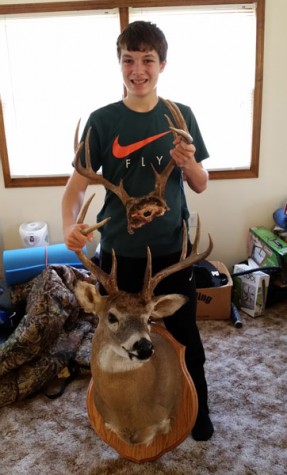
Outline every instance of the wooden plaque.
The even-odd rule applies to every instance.
[[[98,412],[94,403],[93,392],[93,379],[91,379],[88,389],[87,396],[87,409],[88,415],[91,425],[99,437],[106,443],[113,448],[123,457],[131,461],[140,463],[153,460],[160,457],[166,452],[171,450],[181,443],[191,432],[196,420],[198,409],[198,401],[195,387],[190,375],[187,370],[185,363],[185,348],[172,337],[172,335],[161,325],[155,323],[152,327],[152,331],[161,335],[174,347],[178,356],[183,374],[182,388],[182,392],[175,419],[172,425],[171,431],[167,434],[162,434],[155,437],[152,443],[148,446],[142,444],[132,445],[124,442],[111,430],[106,428],[104,420]]]

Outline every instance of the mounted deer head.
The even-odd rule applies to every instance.
[[[152,221],[157,217],[162,216],[169,208],[164,197],[166,183],[171,173],[175,166],[175,162],[171,160],[160,175],[158,171],[151,165],[155,175],[155,187],[153,191],[146,195],[141,197],[130,197],[124,188],[122,179],[118,186],[105,179],[102,175],[98,175],[92,168],[90,158],[90,151],[89,142],[91,129],[89,129],[84,143],[79,144],[78,140],[79,126],[79,122],[76,130],[74,143],[75,153],[74,166],[78,173],[90,179],[96,184],[101,184],[118,196],[122,202],[126,209],[128,227],[128,231],[131,235],[137,229]],[[165,115],[174,136],[179,135],[182,139],[188,143],[192,143],[192,138],[189,134],[185,121],[178,107],[173,102],[162,99],[171,113],[175,122],[176,128],[169,116]],[[86,167],[82,167],[80,155],[84,146],[85,148]]]
[[[102,296],[94,285],[80,281],[76,284],[75,293],[79,302],[86,312],[98,315],[99,323],[94,335],[92,343],[91,366],[94,388],[94,400],[96,408],[103,418],[107,427],[116,433],[118,437],[129,444],[141,444],[149,445],[157,434],[165,434],[169,432],[176,409],[181,388],[180,383],[181,373],[173,351],[164,341],[151,335],[151,321],[171,315],[187,302],[188,297],[176,294],[155,296],[154,291],[158,284],[166,277],[207,257],[213,248],[210,236],[208,248],[203,253],[198,253],[199,233],[199,224],[191,254],[187,257],[187,232],[184,224],[182,253],[179,261],[152,276],[151,253],[147,251],[147,263],[142,290],[138,293],[132,294],[119,289],[117,283],[117,264],[114,252],[111,273],[109,275],[91,261],[82,251],[76,253],[84,265],[104,287],[108,295]]]

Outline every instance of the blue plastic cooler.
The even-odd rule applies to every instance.
[[[5,279],[8,285],[14,285],[26,282],[38,275],[49,265],[56,264],[69,265],[78,268],[83,268],[84,266],[73,251],[68,250],[64,243],[40,247],[24,248],[13,250],[7,250],[3,252],[3,262]],[[86,253],[86,247],[82,250]]]

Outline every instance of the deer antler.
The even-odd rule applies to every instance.
[[[82,250],[75,252],[79,259],[83,264],[97,279],[103,286],[107,292],[111,295],[117,293],[119,290],[117,284],[117,278],[116,274],[117,268],[117,264],[115,254],[113,250],[112,255],[112,266],[110,274],[106,274],[102,269],[95,264],[87,256]],[[84,205],[77,219],[77,224],[81,224],[84,220],[89,206],[91,202],[95,195],[94,193],[87,201]],[[85,235],[99,228],[105,224],[111,218],[107,218],[92,226],[85,229],[81,230],[81,233]]]
[[[160,271],[152,277],[152,273],[151,256],[150,250],[148,247],[148,257],[145,275],[143,288],[141,293],[143,297],[147,301],[151,299],[154,290],[161,281],[168,276],[183,269],[192,265],[201,260],[205,259],[210,253],[213,247],[213,243],[210,234],[209,237],[209,243],[207,249],[201,253],[198,253],[198,247],[200,236],[200,222],[198,218],[196,233],[193,245],[192,251],[188,257],[186,257],[187,249],[187,235],[186,224],[183,220],[183,241],[182,250],[180,258],[178,262]]]
[[[186,123],[178,106],[173,102],[172,101],[161,98],[161,99],[170,111],[178,128],[175,128],[173,123],[168,115],[164,114],[169,124],[170,128],[173,132],[175,137],[179,135],[180,135],[183,140],[187,143],[192,143],[193,139],[189,133],[188,130]]]
[[[77,172],[86,177],[90,179],[96,184],[101,184],[103,185],[117,195],[125,206],[130,198],[130,197],[124,189],[123,187],[122,180],[121,180],[119,185],[117,186],[105,179],[102,175],[98,175],[93,169],[91,165],[90,154],[90,149],[89,144],[91,128],[89,128],[86,136],[85,143],[81,142],[79,145],[78,141],[78,137],[79,131],[80,121],[79,121],[76,128],[74,142],[75,157],[73,163]],[[84,145],[85,147],[86,168],[82,166],[80,156]]]
[[[150,222],[157,217],[162,216],[169,208],[164,197],[166,183],[171,173],[175,166],[175,162],[171,160],[160,175],[156,170],[153,165],[151,165],[155,175],[155,187],[153,191],[146,195],[138,198],[134,197],[130,197],[124,188],[122,179],[117,186],[107,180],[101,175],[99,175],[93,170],[91,165],[89,144],[90,136],[90,129],[89,129],[84,143],[78,143],[79,122],[77,126],[74,141],[75,154],[74,165],[76,170],[82,175],[90,179],[94,184],[101,184],[111,191],[116,194],[126,208],[126,212],[128,225],[128,231],[131,235],[137,229]],[[161,99],[165,104],[171,113],[176,125],[180,128],[175,128],[171,119],[166,115],[170,128],[175,136],[180,134],[181,138],[191,144],[192,138],[188,133],[185,121],[178,107],[172,101]],[[80,156],[84,145],[85,149],[86,167],[82,167]]]
[[[147,262],[142,291],[140,293],[145,300],[148,301],[152,298],[154,290],[163,279],[170,275],[194,264],[199,261],[205,259],[210,253],[213,247],[213,243],[210,234],[209,237],[209,243],[207,249],[201,253],[198,253],[198,248],[200,236],[200,221],[198,220],[192,251],[189,256],[186,256],[187,252],[187,232],[185,220],[183,222],[183,241],[181,255],[178,262],[160,271],[152,277],[152,259],[149,247],[147,249]],[[112,266],[110,274],[105,273],[103,270],[87,257],[85,253],[82,251],[75,251],[79,259],[83,264],[97,279],[103,286],[109,295],[113,295],[119,292],[117,281],[117,262],[114,250],[112,250]],[[83,223],[89,206],[94,196],[94,193],[84,205],[76,222],[79,224]],[[106,218],[106,219],[95,225],[81,231],[83,234],[99,228],[105,224],[110,218]]]

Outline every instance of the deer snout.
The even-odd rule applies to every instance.
[[[154,351],[154,347],[152,342],[146,338],[142,338],[133,344],[133,352],[134,350],[137,354],[137,358],[141,360],[143,360],[147,359],[151,357]]]

